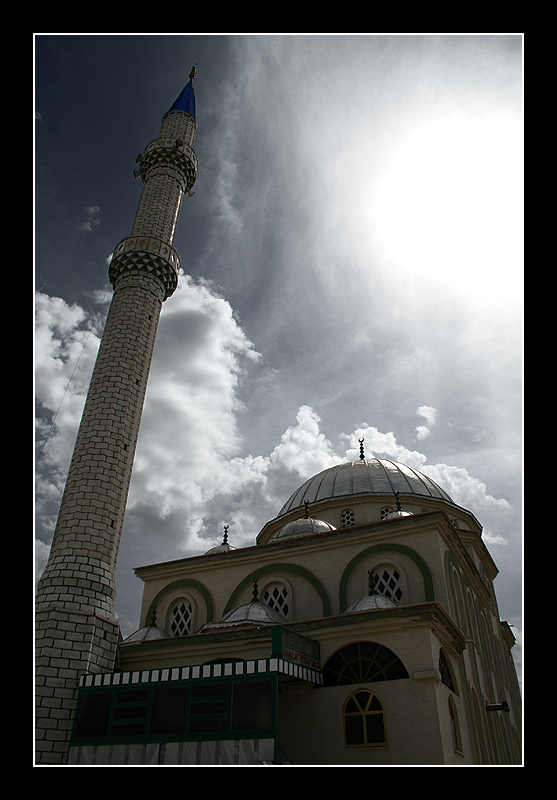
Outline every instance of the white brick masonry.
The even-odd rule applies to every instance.
[[[148,377],[162,303],[175,291],[180,262],[178,255],[172,246],[182,199],[195,183],[197,160],[192,148],[197,123],[185,111],[170,111],[163,120],[160,137],[147,147],[141,161],[141,175],[144,185],[131,235],[116,247],[109,272],[114,292],[79,429],[47,566],[39,583],[36,601],[36,708],[37,720],[36,763],[65,764],[80,675],[112,670],[120,633],[114,615],[114,574]]]

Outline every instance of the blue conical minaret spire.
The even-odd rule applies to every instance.
[[[194,64],[190,73],[188,82],[169,110],[182,110],[190,114],[194,120],[196,118],[195,101],[195,95],[193,85],[193,80],[195,79],[196,67]]]

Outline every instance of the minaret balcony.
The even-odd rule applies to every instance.
[[[150,171],[154,169],[167,166],[181,173],[184,180],[183,190],[186,192],[191,190],[195,182],[198,165],[197,155],[191,146],[179,138],[158,138],[147,145],[143,153],[138,159],[140,165],[139,174],[144,183],[148,180]]]
[[[157,238],[141,235],[128,237],[120,242],[115,249],[109,269],[109,279],[116,290],[118,281],[124,276],[135,274],[151,275],[159,280],[164,285],[164,299],[170,297],[176,289],[180,267],[180,259],[176,250],[169,244]]]

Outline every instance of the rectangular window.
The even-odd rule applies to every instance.
[[[238,682],[233,687],[232,714],[231,727],[232,731],[243,731],[250,730],[255,731],[270,730],[272,722],[272,686],[270,680]]]
[[[78,738],[101,738],[106,737],[110,718],[113,694],[112,692],[84,693],[79,706],[74,735]]]
[[[183,733],[185,725],[187,697],[188,691],[186,687],[166,687],[153,689],[152,703],[149,727],[149,735],[167,735]]]
[[[150,685],[140,689],[136,687],[125,688],[119,687],[108,691],[96,689],[81,691],[78,697],[78,710],[72,738],[73,743],[109,743],[111,739],[121,742],[141,738],[147,741],[182,741],[217,738],[239,738],[274,734],[277,679],[272,677],[230,679],[224,682],[198,681]]]

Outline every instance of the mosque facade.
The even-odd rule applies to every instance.
[[[521,764],[521,698],[511,650],[515,642],[510,626],[500,619],[493,583],[498,570],[482,538],[482,524],[425,474],[399,463],[366,456],[362,439],[359,459],[324,470],[301,485],[256,536],[254,545],[235,548],[233,522],[211,549],[200,555],[136,568],[144,587],[139,630],[124,640],[115,633],[113,574],[140,415],[160,305],[173,292],[177,256],[172,246],[179,205],[195,181],[195,101],[191,79],[163,122],[160,138],[146,148],[139,162],[144,191],[131,236],[117,247],[111,268],[116,297],[142,292],[141,327],[150,330],[140,378],[130,374],[128,388],[136,387],[133,424],[127,433],[109,437],[123,488],[99,512],[99,488],[94,491],[96,506],[87,513],[83,475],[71,477],[95,453],[78,437],[53,548],[37,597],[38,762],[74,765],[293,765],[297,766],[506,765]],[[97,406],[108,389],[106,371],[89,393]],[[86,410],[83,417],[97,431],[104,412]],[[120,328],[128,326],[126,315],[118,311]],[[99,539],[112,543],[106,551],[99,549]]]
[[[69,763],[145,763],[168,764],[427,765],[520,764],[521,701],[511,650],[515,640],[508,624],[500,620],[493,585],[497,569],[482,539],[480,523],[425,475],[396,462],[363,458],[322,471],[299,488],[259,534],[254,546],[234,549],[225,530],[223,541],[199,556],[137,568],[136,573],[145,582],[140,629],[119,645],[115,672],[83,677]],[[100,722],[99,697],[106,712]]]

